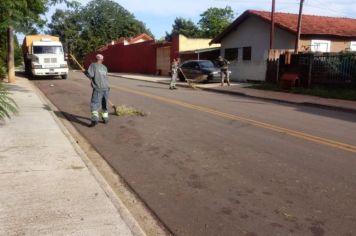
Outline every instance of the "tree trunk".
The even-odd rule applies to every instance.
[[[16,82],[15,77],[15,71],[14,52],[14,42],[13,27],[11,26],[9,27],[8,28],[8,66],[8,82],[10,83],[14,83]]]

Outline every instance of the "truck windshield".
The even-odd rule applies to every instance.
[[[33,46],[33,54],[63,54],[63,50],[61,46]]]

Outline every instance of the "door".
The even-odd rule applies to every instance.
[[[158,71],[162,74],[160,75],[169,75],[170,69],[170,51],[171,47],[161,47],[157,48],[157,59],[156,57],[157,71]]]

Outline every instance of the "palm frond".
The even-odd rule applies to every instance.
[[[18,110],[18,106],[13,98],[10,97],[10,94],[7,87],[4,84],[0,83],[0,120],[2,120],[6,118],[11,118],[12,113],[13,114],[17,114]]]

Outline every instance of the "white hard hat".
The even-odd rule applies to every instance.
[[[103,60],[104,58],[105,57],[101,54],[97,54],[96,57],[97,60]]]

